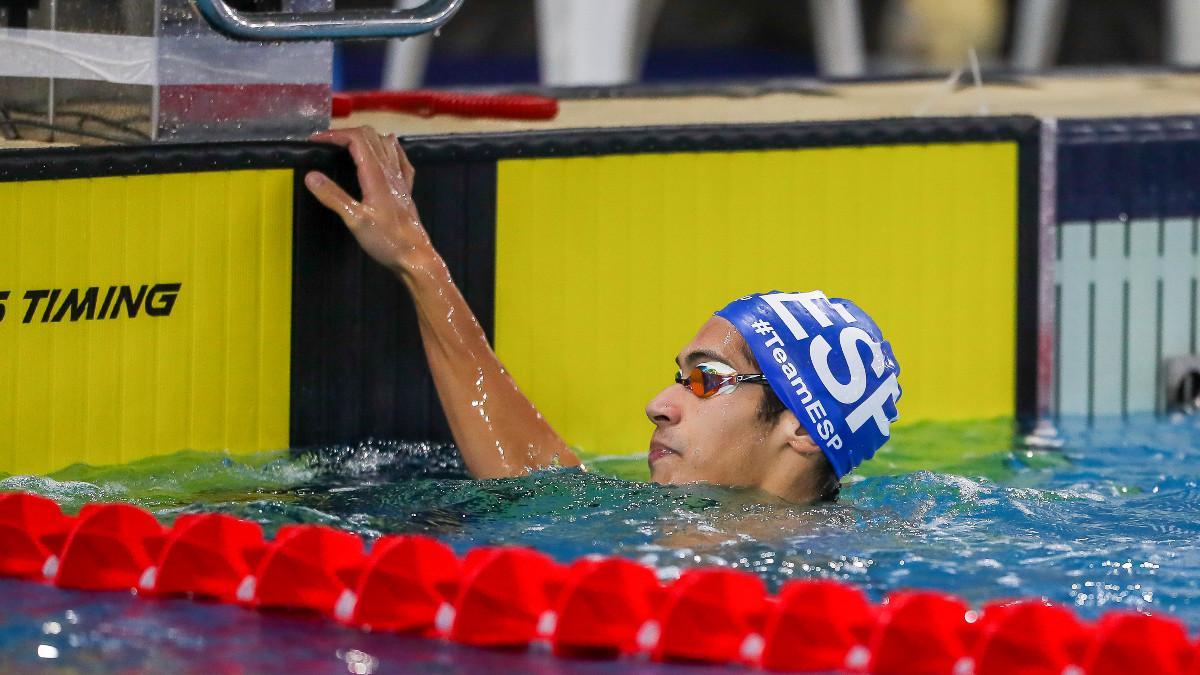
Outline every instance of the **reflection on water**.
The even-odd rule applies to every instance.
[[[730,670],[716,667],[673,667],[648,663],[637,664],[559,659],[541,651],[519,652],[474,649],[416,636],[362,632],[313,616],[275,612],[256,612],[225,605],[173,599],[146,600],[119,593],[91,593],[62,590],[30,583],[0,579],[0,593],[8,606],[20,606],[19,614],[0,612],[0,672],[158,673],[235,674],[316,673],[427,673],[439,675],[472,674],[484,672],[541,675],[600,672],[663,673],[706,675]]]
[[[666,579],[688,565],[726,565],[755,571],[773,588],[791,578],[834,578],[852,582],[878,598],[890,590],[907,587],[943,588],[976,603],[997,597],[1040,596],[1072,605],[1086,618],[1117,606],[1167,611],[1200,629],[1200,419],[1159,420],[1060,431],[1061,450],[1035,450],[1012,442],[1007,422],[914,426],[898,430],[895,445],[869,466],[877,473],[848,483],[838,503],[806,507],[761,502],[760,495],[708,486],[664,487],[624,479],[645,475],[644,458],[613,458],[590,462],[591,471],[553,470],[518,479],[466,481],[453,448],[429,444],[372,443],[290,455],[280,453],[233,459],[193,453],[106,469],[76,467],[47,478],[7,477],[0,487],[46,493],[72,509],[92,499],[129,499],[156,510],[166,522],[181,512],[220,510],[260,522],[270,531],[287,522],[324,523],[373,537],[383,533],[416,532],[436,535],[460,551],[482,544],[513,543],[534,546],[566,561],[588,553],[614,553],[652,563]],[[12,616],[0,636],[40,627],[43,613]],[[157,602],[119,611],[155,617]],[[54,596],[49,601],[71,607],[78,595]],[[121,630],[138,634],[137,620],[129,618]],[[238,612],[230,608],[205,607],[204,612]]]

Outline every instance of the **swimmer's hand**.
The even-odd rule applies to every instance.
[[[355,162],[362,195],[361,201],[352,199],[340,186],[320,172],[312,171],[305,176],[305,183],[310,192],[325,206],[338,214],[366,253],[403,278],[437,264],[439,259],[422,224],[415,204],[411,196],[415,171],[394,135],[382,136],[369,127],[323,131],[313,135],[310,140],[330,143],[347,148]]]

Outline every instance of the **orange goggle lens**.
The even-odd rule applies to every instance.
[[[722,387],[734,381],[735,375],[718,373],[714,369],[698,366],[689,371],[686,376],[681,371],[676,374],[676,382],[686,387],[695,395],[701,398],[706,398],[716,395]]]

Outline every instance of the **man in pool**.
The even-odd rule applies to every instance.
[[[648,403],[645,413],[654,426],[648,457],[653,482],[675,484],[701,482],[759,490],[789,502],[806,503],[836,497],[841,477],[870,456],[889,438],[889,424],[897,418],[898,367],[890,346],[873,321],[852,302],[814,293],[767,293],[738,298],[707,320],[677,358],[677,379]],[[305,176],[306,186],[321,203],[337,213],[365,251],[404,282],[415,303],[425,353],[454,438],[471,475],[477,478],[516,476],[549,466],[580,466],[580,460],[541,415],[503,367],[423,227],[411,197],[415,171],[394,136],[383,137],[368,128],[319,132],[312,139],[347,147],[356,165],[362,198],[356,201],[326,176],[314,171]]]

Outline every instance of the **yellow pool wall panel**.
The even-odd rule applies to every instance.
[[[503,160],[497,164],[495,348],[524,391],[568,442],[588,452],[611,453],[645,450],[652,427],[641,413],[647,401],[672,382],[675,355],[711,314],[732,299],[756,291],[818,289],[854,300],[875,318],[893,345],[901,368],[901,421],[978,419],[1014,415],[1018,152],[1015,141],[754,151],[652,154]]]
[[[74,463],[113,464],[184,449],[245,451],[288,447],[289,409],[293,173],[289,168],[0,183],[0,294],[6,312],[0,322],[0,472],[43,473]],[[52,297],[30,297],[59,291],[54,310],[45,312]],[[118,300],[127,288],[125,303],[104,302],[110,288]],[[73,291],[72,307],[61,310]],[[173,284],[179,287],[169,304]]]

